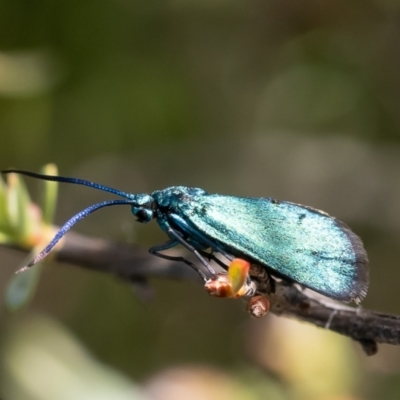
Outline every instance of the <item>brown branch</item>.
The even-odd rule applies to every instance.
[[[377,343],[385,343],[395,345],[400,345],[400,316],[387,315],[363,309],[350,307],[326,300],[319,299],[312,291],[302,290],[295,285],[282,282],[276,282],[275,294],[271,294],[271,311],[276,314],[290,316],[336,332],[349,337],[361,343],[365,352],[369,355],[375,354],[377,350]],[[201,281],[197,274],[190,268],[183,264],[162,259],[152,256],[144,249],[135,245],[88,237],[70,231],[65,237],[63,245],[56,254],[56,260],[93,270],[109,273],[132,283],[146,282],[147,278],[154,277],[181,280]]]
[[[104,239],[88,237],[74,232],[70,232],[65,236],[63,246],[57,251],[56,258],[58,261],[80,266],[89,269],[113,274],[123,279],[130,280],[140,277],[144,278],[153,277],[157,277],[180,280],[197,280],[201,282],[200,278],[193,270],[182,263],[178,262],[173,262],[150,255],[146,249],[133,244],[111,241]]]
[[[271,311],[278,315],[284,315],[296,318],[333,331],[349,337],[356,341],[359,341],[367,355],[375,355],[378,349],[377,344],[382,343],[396,345],[400,345],[400,316],[388,315],[360,308],[356,308],[336,303],[332,301],[319,299],[312,293],[307,290],[303,291],[295,286],[281,282],[276,289],[276,293],[271,300],[273,300],[273,305]]]

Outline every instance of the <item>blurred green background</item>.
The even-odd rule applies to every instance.
[[[146,2],[123,0],[73,1],[39,1],[0,0],[0,168],[16,167],[36,171],[47,162],[55,162],[63,175],[85,178],[131,192],[147,192],[176,184],[202,187],[208,191],[247,196],[271,196],[317,207],[345,221],[363,238],[370,257],[371,285],[363,307],[400,314],[400,48],[400,2],[395,0],[345,1],[299,1],[179,0]],[[157,297],[146,305],[134,298],[129,287],[114,278],[65,265],[45,269],[36,297],[28,308],[14,316],[6,313],[4,306],[0,309],[2,344],[1,399],[176,399],[400,399],[400,349],[381,345],[379,355],[368,359],[350,340],[307,325],[268,316],[260,321],[251,320],[242,302],[209,298],[200,285],[167,281],[152,281]],[[87,234],[139,243],[146,248],[165,239],[156,225],[136,225],[128,209],[114,208],[90,217],[74,229]],[[85,206],[104,199],[101,193],[84,188],[63,186],[60,193],[56,222],[61,223]],[[22,260],[21,254],[0,247],[0,296]],[[29,188],[38,195],[37,182],[28,181]]]

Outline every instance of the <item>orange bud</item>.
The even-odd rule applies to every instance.
[[[228,271],[228,277],[231,284],[232,290],[234,295],[239,293],[245,284],[251,264],[247,261],[239,258],[235,258],[229,266]]]

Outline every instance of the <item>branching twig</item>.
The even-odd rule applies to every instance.
[[[400,316],[387,315],[359,308],[350,307],[333,302],[318,299],[313,292],[299,289],[296,285],[281,282],[276,284],[275,294],[271,295],[272,312],[278,315],[287,315],[339,333],[349,337],[361,343],[365,352],[369,355],[375,354],[377,350],[377,343],[385,343],[395,345],[400,345]],[[201,283],[198,275],[184,264],[165,260],[152,256],[144,249],[134,245],[93,238],[70,232],[65,237],[63,245],[56,254],[56,260],[94,270],[109,273],[131,282],[139,281],[151,277],[157,277],[169,279],[197,281]]]

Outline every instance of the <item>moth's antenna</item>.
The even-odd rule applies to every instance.
[[[47,256],[54,247],[65,234],[78,222],[87,216],[95,211],[104,207],[119,205],[130,205],[135,204],[135,200],[133,199],[131,200],[112,200],[106,201],[92,205],[81,211],[68,220],[59,230],[54,237],[51,242],[47,245],[45,249],[40,252],[30,263],[20,269],[16,273],[23,272],[37,263]]]
[[[132,199],[136,196],[135,195],[118,190],[104,185],[99,184],[89,181],[77,178],[73,178],[60,176],[47,175],[35,173],[33,172],[15,169],[10,169],[1,171],[2,174],[16,173],[17,174],[24,175],[44,180],[51,181],[67,183],[75,184],[80,185],[91,187],[99,190],[108,192],[125,198]]]

